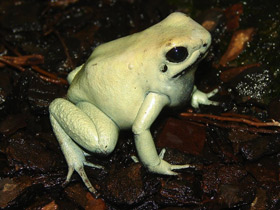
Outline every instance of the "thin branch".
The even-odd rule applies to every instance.
[[[52,78],[41,75],[39,75],[40,78],[45,81],[57,84],[68,84],[67,80],[60,78]]]
[[[0,57],[0,62],[1,62],[15,68],[22,72],[26,71],[25,70],[24,68],[18,65],[11,62],[12,61],[7,60],[2,57]]]
[[[26,66],[42,64],[44,63],[44,56],[37,54],[33,54],[33,55],[15,56],[1,56],[1,58],[5,60],[10,62],[11,63],[21,66]]]
[[[262,121],[255,117],[251,116],[245,115],[234,113],[226,112],[228,113],[224,113],[220,114],[223,116],[230,117],[238,118],[242,118],[257,122],[262,122]]]
[[[17,69],[22,72],[26,71],[24,70],[26,69],[21,66],[27,65],[34,64],[42,61],[42,56],[38,55],[29,55],[25,56],[20,56],[16,57],[8,56],[0,56],[0,64],[2,63],[10,66]],[[40,74],[40,78],[46,81],[51,82],[57,84],[68,84],[68,83],[65,79],[61,78],[60,78],[54,74],[48,72],[35,65],[32,65],[31,67],[32,69]],[[35,59],[37,59],[38,57],[39,61]],[[0,66],[1,68],[1,64]]]
[[[46,76],[52,79],[58,79],[58,76],[54,74],[48,72],[44,70],[39,67],[34,65],[35,66],[31,66],[32,69],[37,72],[41,74],[42,75]]]
[[[205,114],[189,113],[181,113],[180,115],[183,117],[197,117],[208,118],[223,121],[234,122],[238,122],[243,123],[256,127],[272,127],[277,126],[275,127],[280,127],[280,122],[273,120],[270,122],[257,122],[250,120],[242,118],[225,117],[221,116],[213,115],[209,114]]]
[[[247,119],[251,118],[249,116],[236,114],[237,115],[241,117],[241,119],[229,117],[225,117],[206,114],[185,113],[182,113],[181,116],[186,120],[192,121],[197,123],[208,124],[224,128],[238,129],[248,131],[254,133],[262,133],[273,134],[280,133],[279,124],[280,123],[275,121],[269,122],[260,122],[258,119],[258,122],[249,120]],[[236,124],[236,122],[239,122],[244,123],[247,125],[253,125],[254,127],[242,125],[240,124]],[[270,127],[271,126],[275,127],[273,128],[275,129],[259,128],[260,127],[266,127],[266,126]],[[231,122],[232,123],[223,123],[216,120]],[[270,124],[272,123],[273,125]]]
[[[62,45],[67,59],[66,58],[66,62],[72,70],[73,68],[74,70],[74,65],[70,55],[69,52],[67,45],[65,43],[64,39],[63,39],[58,31],[54,30],[54,32],[58,38]]]

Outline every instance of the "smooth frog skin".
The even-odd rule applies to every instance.
[[[54,100],[49,107],[51,123],[55,134],[60,144],[69,168],[66,183],[70,180],[73,170],[77,171],[90,191],[96,195],[96,191],[92,186],[84,170],[84,165],[100,168],[103,167],[86,162],[84,149],[90,152],[102,154],[109,154],[114,150],[118,138],[119,130],[131,128],[135,136],[135,143],[139,158],[143,165],[152,172],[169,175],[176,175],[175,169],[186,168],[190,165],[172,165],[163,160],[163,155],[158,155],[149,129],[151,125],[165,106],[178,106],[188,101],[191,95],[198,95],[197,99],[191,102],[196,108],[201,100],[204,104],[215,104],[207,99],[216,91],[207,95],[197,91],[192,94],[194,83],[194,75],[198,62],[202,59],[211,43],[211,36],[203,27],[182,13],[176,12],[157,24],[141,32],[103,44],[96,48],[86,62],[72,71],[67,78],[70,84],[66,99],[60,98]]]

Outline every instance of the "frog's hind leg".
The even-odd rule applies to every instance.
[[[110,153],[114,148],[117,141],[119,129],[110,118],[109,118],[94,106],[85,102],[75,105],[64,99],[59,98],[53,101],[50,106],[50,118],[52,126],[68,165],[68,172],[66,181],[67,183],[70,179],[74,170],[78,172],[89,191],[96,195],[96,191],[90,182],[84,170],[84,165],[98,168],[102,168],[102,166],[92,164],[86,161],[85,157],[85,153],[81,148],[82,147],[92,152],[104,154]],[[77,143],[81,146],[80,148]]]
[[[89,165],[93,167],[100,168],[104,168],[101,166],[92,164],[87,162],[83,153],[83,150],[77,145],[72,140],[65,132],[62,128],[58,123],[55,118],[51,115],[50,118],[52,123],[53,129],[59,142],[64,155],[68,165],[68,172],[65,184],[69,182],[74,170],[76,170],[89,190],[91,192],[95,195],[97,195],[97,191],[95,189],[91,184],[84,170],[83,164],[84,165]]]

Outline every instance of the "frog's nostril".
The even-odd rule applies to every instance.
[[[209,44],[205,43],[204,42],[203,47],[207,47],[208,45]]]
[[[163,69],[161,69],[161,72],[165,73],[168,69],[167,65],[164,65]]]

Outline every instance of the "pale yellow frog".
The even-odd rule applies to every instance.
[[[66,99],[60,98],[54,100],[49,107],[51,123],[55,134],[59,142],[69,168],[66,180],[68,183],[74,170],[78,172],[88,189],[95,195],[96,191],[91,184],[84,170],[84,165],[99,168],[103,167],[86,162],[84,149],[92,153],[109,154],[113,151],[116,145],[120,129],[126,129],[131,128],[135,136],[135,143],[139,159],[148,170],[155,173],[170,175],[176,175],[175,169],[189,168],[189,165],[172,165],[163,160],[163,154],[158,155],[149,129],[151,125],[165,106],[175,107],[186,102],[193,96],[192,105],[197,107],[199,103],[208,104],[216,104],[207,98],[216,93],[216,90],[209,94],[205,94],[197,90],[193,92],[194,88],[194,74],[198,63],[204,57],[211,42],[211,37],[208,31],[185,14],[175,12],[159,23],[141,32],[103,44],[96,48],[86,62],[72,71],[67,78],[70,84]]]

